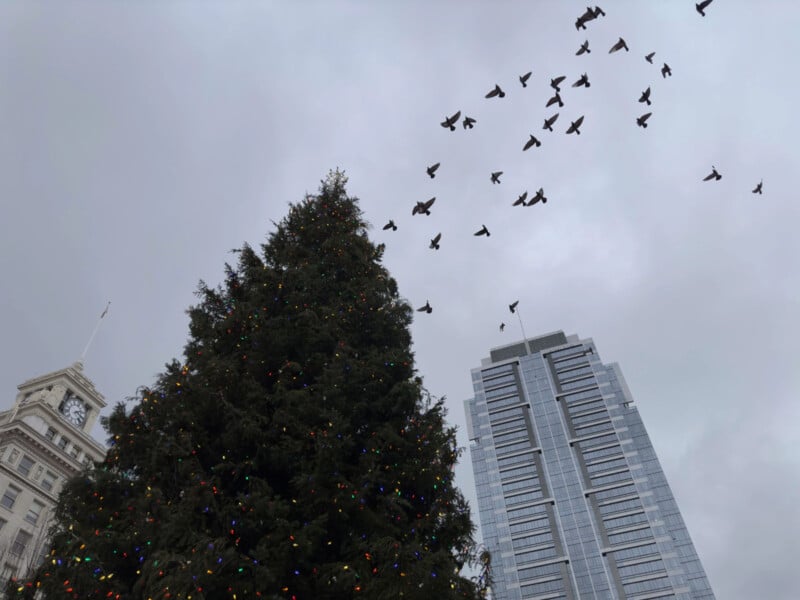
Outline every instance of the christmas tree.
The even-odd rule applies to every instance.
[[[174,360],[152,386],[139,390],[133,406],[120,404],[104,422],[112,444],[104,462],[66,484],[57,506],[51,553],[29,579],[8,585],[16,597],[132,599],[311,599],[479,598],[486,594],[487,555],[477,558],[483,577],[468,578],[461,570],[477,556],[468,504],[452,481],[458,453],[454,429],[446,425],[443,402],[429,397],[415,371],[409,329],[413,309],[399,297],[396,283],[381,264],[382,248],[370,242],[357,200],[346,195],[344,174],[336,170],[322,183],[319,193],[293,205],[258,253],[246,244],[238,252],[238,266],[227,265],[225,282],[213,289],[200,282],[198,304],[190,309],[190,334],[182,364]]]

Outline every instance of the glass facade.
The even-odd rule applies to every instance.
[[[493,600],[654,600],[661,597],[685,600],[711,600],[715,598],[659,463],[617,364],[602,365],[592,342],[558,332],[495,349],[472,373],[474,397],[465,402],[483,543],[492,554]]]

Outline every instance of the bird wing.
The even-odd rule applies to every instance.
[[[438,161],[437,163],[436,163],[428,168],[428,169],[430,172],[434,172],[439,168],[440,164]]]
[[[546,107],[548,107],[559,102],[560,97],[558,93],[556,93],[553,97],[549,99],[546,105]]]
[[[715,178],[715,174],[713,172],[707,176],[704,179],[703,177],[703,181],[707,181],[711,180]]]
[[[560,84],[561,82],[565,80],[566,76],[558,76],[560,77],[553,78],[550,84],[554,86]]]
[[[453,115],[452,116],[445,119],[441,124],[442,127],[450,127],[456,122],[457,122],[460,117],[460,110]]]
[[[420,209],[424,211],[429,209],[433,204],[434,203],[436,198],[434,197],[423,203],[418,203],[421,204]]]
[[[701,10],[704,9],[710,5],[713,0],[703,0],[703,1],[698,4],[700,5],[698,5]]]
[[[431,241],[433,245],[436,245],[440,241],[442,233],[438,233]]]
[[[584,119],[584,116],[580,116],[574,123],[576,128],[580,127]]]
[[[523,82],[527,82],[527,81],[530,77],[532,74],[532,72],[527,72],[527,73],[521,76],[520,79]]]

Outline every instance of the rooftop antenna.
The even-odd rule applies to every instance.
[[[519,300],[509,305],[510,312],[516,314],[518,318],[525,346],[528,353],[530,353],[530,349],[528,345],[528,340],[526,335],[518,306]]]
[[[98,331],[102,321],[108,312],[110,305],[111,301],[107,301],[107,305],[101,314],[89,339],[78,362],[81,366],[84,360],[88,350]]]

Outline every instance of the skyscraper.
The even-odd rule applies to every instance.
[[[714,600],[714,595],[618,365],[601,363],[592,340],[558,332],[493,349],[472,374],[474,398],[465,401],[472,462],[475,476],[483,543],[492,554],[493,598],[497,600],[535,599],[540,600],[645,600],[671,598],[686,600]]]

